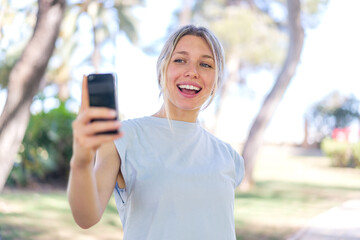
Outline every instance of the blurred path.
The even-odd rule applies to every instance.
[[[348,201],[339,206],[333,208],[319,215],[310,221],[307,227],[301,230],[286,240],[360,240],[360,199],[358,200],[354,200]]]

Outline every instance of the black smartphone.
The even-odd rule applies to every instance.
[[[116,74],[112,73],[103,73],[101,74],[88,74],[87,78],[89,97],[90,106],[97,107],[105,107],[113,109],[117,112],[116,116],[118,116],[117,99],[117,79]],[[114,131],[101,132],[97,134],[115,134],[119,132],[116,130]],[[108,119],[94,119],[91,121],[105,121]]]

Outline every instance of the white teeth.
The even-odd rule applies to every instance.
[[[192,85],[180,85],[177,87],[182,88],[184,88],[189,90],[193,90],[200,91],[200,88],[196,87]]]

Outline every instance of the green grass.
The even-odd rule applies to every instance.
[[[289,148],[267,147],[260,152],[255,171],[256,187],[249,192],[237,192],[235,199],[235,217],[238,240],[255,240],[259,239],[270,240],[284,239],[293,234],[302,227],[305,227],[309,220],[319,214],[347,200],[358,198],[360,197],[360,169],[354,169],[334,168],[330,167],[330,159],[322,156],[317,151],[308,153]]]
[[[360,198],[360,169],[329,168],[330,160],[318,154],[310,153],[294,152],[288,148],[268,147],[263,149],[257,162],[255,173],[256,184],[255,188],[248,192],[236,191],[235,202],[235,221],[238,240],[276,240],[284,239],[306,225],[307,221],[320,213],[345,201],[356,198]],[[61,191],[36,192],[30,191],[6,190],[0,197],[0,234],[3,240],[24,239],[28,240],[37,239],[75,239],[84,240],[107,239],[122,239],[121,223],[115,205],[114,198],[110,201],[103,218],[96,226],[88,230],[80,229],[75,223],[70,212],[65,192]]]
[[[25,239],[107,239],[122,239],[122,234],[121,223],[118,216],[115,204],[114,199],[111,199],[110,203],[106,210],[102,219],[96,226],[88,230],[83,230],[76,225],[72,217],[67,200],[66,195],[64,191],[48,193],[44,192],[40,193],[25,191],[6,192],[0,196],[0,233],[2,240]]]

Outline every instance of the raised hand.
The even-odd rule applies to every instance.
[[[82,83],[82,94],[80,110],[77,117],[73,122],[72,126],[73,130],[73,154],[72,165],[80,166],[92,164],[94,159],[95,152],[100,146],[102,144],[110,142],[122,136],[122,132],[120,131],[116,134],[96,134],[98,133],[120,129],[121,124],[119,120],[114,120],[116,113],[113,109],[102,107],[90,107],[89,102],[89,97],[87,83],[87,77],[84,75]],[[93,119],[107,119],[110,121],[90,121]]]

